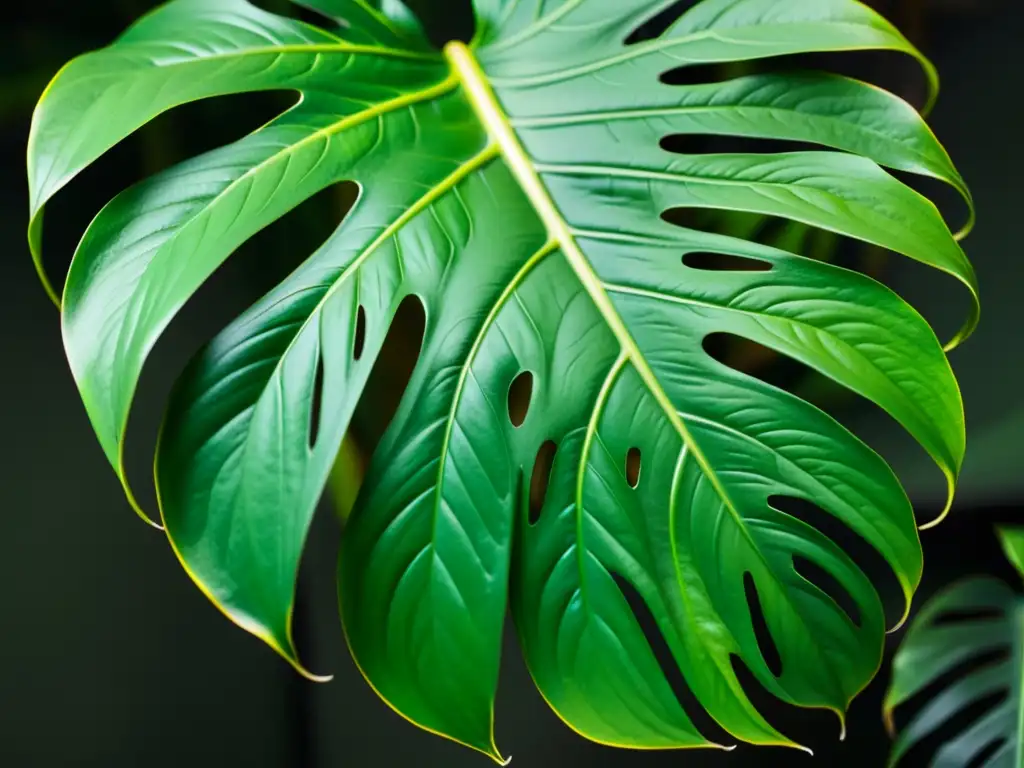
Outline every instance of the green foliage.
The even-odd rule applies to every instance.
[[[949,730],[950,721],[965,710],[989,700],[989,704],[977,719],[959,733],[950,733],[930,764],[939,768],[960,768],[969,764],[981,768],[1018,768],[1024,761],[1024,600],[1003,582],[987,577],[972,577],[955,584],[928,602],[914,620],[894,660],[892,683],[884,705],[887,723],[892,731],[894,710],[937,684],[942,687],[924,704],[898,736],[889,764],[896,765],[911,749],[936,733]],[[1009,560],[1024,576],[1024,528],[1007,528],[997,531]],[[942,685],[951,673],[955,679]]]
[[[194,580],[223,612],[302,670],[290,635],[296,573],[310,521],[395,312],[411,296],[426,308],[426,336],[406,394],[370,463],[342,537],[338,582],[343,623],[354,658],[375,690],[409,720],[498,758],[492,728],[503,620],[510,605],[529,668],[545,698],[571,727],[596,741],[642,749],[712,746],[680,706],[615,578],[626,581],[644,598],[690,687],[711,716],[737,740],[794,746],[752,706],[733,668],[739,658],[765,688],[785,702],[842,712],[878,670],[885,626],[876,589],[840,545],[775,503],[776,496],[812,500],[876,548],[891,565],[909,601],[920,579],[922,558],[910,502],[885,462],[837,422],[803,400],[716,361],[703,346],[712,333],[743,337],[797,360],[883,408],[927,450],[953,487],[965,451],[962,401],[942,347],[925,321],[895,293],[865,276],[785,250],[670,223],[661,214],[678,208],[779,217],[894,251],[955,276],[977,296],[972,268],[933,204],[884,169],[935,177],[970,196],[945,152],[914,109],[894,95],[857,81],[818,72],[746,75],[720,83],[672,86],[658,78],[671,67],[861,49],[897,50],[919,58],[934,87],[932,66],[888,23],[855,0],[704,0],[651,40],[628,42],[629,34],[671,3],[645,0],[476,0],[476,39],[433,51],[399,3],[302,0],[341,25],[321,28],[265,12],[241,0],[176,0],[141,19],[109,47],[73,60],[39,100],[29,144],[30,244],[41,274],[42,207],[74,176],[147,121],[178,104],[229,93],[287,89],[302,94],[295,106],[249,136],[141,181],[104,207],[80,241],[63,291],[62,328],[70,366],[103,449],[122,480],[125,427],[140,373],[163,330],[204,281],[241,243],[312,195],[336,182],[356,181],[360,195],[340,227],[295,272],[214,338],[184,371],[169,403],[155,462],[161,515],[173,548]],[[684,155],[662,150],[658,140],[678,133],[813,142],[817,151]],[[782,666],[775,675],[758,643],[743,582],[751,578]],[[796,570],[802,561],[826,570],[858,606],[856,623],[820,585]],[[509,388],[528,371],[533,385],[522,425],[509,419]],[[738,256],[749,268],[710,269],[691,260],[704,253]],[[557,446],[546,484],[533,477],[538,451],[549,440]],[[953,344],[968,334],[978,318],[976,305]]]

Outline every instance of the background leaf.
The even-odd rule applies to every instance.
[[[984,576],[958,582],[928,602],[914,620],[894,660],[893,680],[885,701],[886,720],[893,730],[893,711],[911,701],[918,701],[920,706],[910,721],[901,729],[892,752],[890,764],[895,765],[923,742],[942,738],[931,764],[938,766],[976,765],[982,768],[1019,766],[1024,755],[1024,718],[1024,640],[1021,629],[1021,598],[1002,582]],[[1002,528],[997,532],[1010,560],[1020,570],[1020,551],[1023,532],[1021,528]],[[979,712],[956,732],[950,728],[953,721],[961,721],[970,708]]]

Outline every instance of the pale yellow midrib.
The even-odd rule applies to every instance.
[[[570,228],[559,212],[558,208],[509,122],[484,74],[472,53],[463,43],[455,41],[445,46],[445,54],[465,90],[468,100],[546,228],[550,239],[558,243],[563,254],[618,342],[622,350],[669,421],[701,468],[725,507],[736,520],[741,530],[749,536],[739,512],[640,350],[586,256],[581,251]]]

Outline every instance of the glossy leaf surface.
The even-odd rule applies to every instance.
[[[890,764],[897,765],[916,745],[940,733],[942,743],[928,763],[936,768],[961,768],[970,764],[982,768],[1016,768],[1024,763],[1024,600],[1007,585],[990,577],[975,577],[959,582],[929,601],[913,622],[894,660],[893,680],[885,702],[886,719],[892,731],[894,710],[927,692],[925,700],[896,738]],[[998,532],[1008,558],[1024,576],[1024,528],[1005,528]],[[963,712],[983,705],[982,711],[961,731],[951,731],[951,721]]]
[[[885,462],[839,423],[801,399],[716,361],[705,342],[720,333],[748,339],[803,363],[883,408],[929,452],[952,489],[964,452],[963,404],[941,345],[925,321],[897,295],[869,278],[786,250],[671,223],[662,215],[678,208],[779,217],[880,246],[951,274],[977,295],[972,268],[934,205],[884,169],[933,176],[970,195],[943,149],[913,107],[874,86],[824,73],[770,74],[700,85],[668,86],[659,76],[675,66],[876,47],[921,57],[891,25],[854,0],[704,0],[651,41],[630,44],[630,33],[669,4],[634,0],[476,0],[477,38],[433,52],[398,4],[342,0],[302,0],[338,25],[322,29],[261,11],[241,0],[176,0],[145,17],[108,48],[76,59],[56,77],[37,107],[29,148],[33,252],[41,266],[42,209],[48,199],[107,149],[166,108],[218,94],[278,88],[300,93],[296,106],[238,142],[177,165],[119,194],[92,222],[75,255],[64,291],[63,330],[69,361],[101,445],[121,477],[126,418],[145,360],[177,311],[240,244],[313,194],[341,181],[359,184],[359,197],[340,226],[297,270],[219,334],[185,370],[168,406],[156,466],[162,517],[172,544],[191,576],[223,612],[301,668],[290,634],[295,581],[309,522],[392,321],[404,301],[422,305],[427,327],[411,382],[371,462],[343,534],[338,575],[342,619],[353,655],[370,683],[390,705],[416,724],[499,758],[491,733],[503,620],[510,605],[531,672],[545,698],[572,728],[599,742],[647,749],[710,746],[674,693],[623,593],[623,581],[640,593],[700,705],[736,740],[794,746],[750,703],[733,666],[738,658],[767,690],[788,703],[842,712],[878,669],[885,625],[876,589],[840,545],[778,502],[788,496],[813,502],[881,552],[910,599],[921,575],[921,553],[910,503]],[[676,154],[661,147],[664,138],[687,133],[810,142],[818,149],[780,153]],[[782,668],[772,671],[756,634],[747,584],[755,591]],[[824,587],[799,572],[805,561],[828,573],[858,608],[854,621]],[[512,420],[509,390],[526,373],[532,382],[524,413]],[[692,259],[706,253],[732,256],[756,269],[702,267]],[[954,344],[978,319],[976,305]]]

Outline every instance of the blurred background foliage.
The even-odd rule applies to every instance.
[[[335,683],[318,687],[299,679],[257,642],[224,621],[182,574],[161,537],[136,523],[92,436],[62,356],[57,315],[36,283],[23,234],[27,206],[23,151],[33,104],[51,76],[70,57],[105,44],[155,3],[150,0],[109,0],[100,4],[37,0],[8,7],[0,27],[0,223],[8,248],[0,267],[0,346],[3,362],[0,461],[0,576],[6,608],[0,630],[0,763],[15,766],[188,766],[481,765],[481,759],[411,728],[375,699],[348,658],[336,618],[332,585],[339,521],[322,514],[314,529],[300,581],[299,641],[313,670],[336,673]],[[870,3],[890,18],[938,64],[945,85],[932,122],[976,196],[980,224],[965,244],[982,280],[983,320],[980,332],[951,356],[967,403],[969,449],[958,500],[950,522],[923,537],[926,555],[925,595],[962,573],[1008,571],[990,532],[992,522],[1013,520],[1024,498],[1024,461],[1016,451],[1024,430],[1024,366],[1020,353],[1022,264],[1018,254],[1021,195],[1024,67],[1017,51],[1024,26],[1024,5],[1016,0],[874,0]],[[163,400],[180,368],[199,345],[299,263],[336,227],[356,194],[352,187],[320,194],[250,240],[209,282],[173,325],[145,375],[129,438],[129,473],[144,490]],[[140,178],[254,130],[293,101],[286,93],[220,97],[166,113],[110,153],[56,198],[47,215],[47,260],[55,275],[65,270],[79,235],[102,204]],[[808,759],[780,750],[688,755],[620,753],[584,743],[562,726],[534,691],[510,632],[498,705],[498,742],[528,766],[583,765],[622,766],[675,765],[788,766]],[[909,262],[807,227],[761,217],[693,214],[682,223],[746,236],[870,273],[909,298],[947,338],[962,318],[967,302],[951,281]],[[941,507],[945,488],[926,455],[881,412],[756,344],[735,342],[708,351],[770,382],[788,387],[846,420],[896,467],[925,521]],[[397,318],[341,455],[330,493],[342,515],[352,502],[363,468],[395,409],[417,353],[424,318],[411,311]],[[882,766],[888,746],[879,711],[888,671],[853,705],[848,742],[840,745],[831,719],[767,702],[772,721],[836,766]],[[921,106],[925,82],[914,63],[893,53],[774,60],[756,67],[822,66],[883,85]],[[409,0],[424,15],[434,40],[469,36],[461,0]],[[955,231],[967,215],[954,194],[928,185]],[[788,149],[732,140],[684,147],[695,152]],[[295,14],[288,0],[256,0],[269,10]],[[699,76],[722,80],[747,71],[701,69]],[[904,765],[923,764],[927,742]]]

